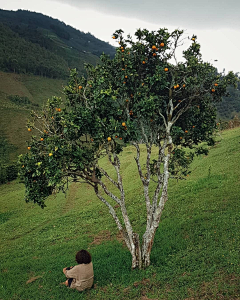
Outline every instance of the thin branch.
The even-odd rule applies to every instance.
[[[104,177],[105,175],[107,179],[112,183],[119,189],[119,184],[111,178],[107,172],[102,168],[98,166],[97,167],[101,172],[103,175],[104,173]]]

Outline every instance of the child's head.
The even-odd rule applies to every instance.
[[[78,264],[89,264],[91,261],[91,256],[89,252],[85,250],[81,250],[77,252],[76,256],[76,260]]]

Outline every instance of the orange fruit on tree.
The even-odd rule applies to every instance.
[[[123,71],[126,69],[122,68],[122,72]]]
[[[61,112],[61,108],[58,108],[58,112]]]
[[[28,128],[28,131],[31,132],[31,128]]]
[[[162,43],[164,42],[160,43],[160,47],[164,47],[164,43]]]
[[[124,49],[124,47],[122,45],[120,49]]]
[[[144,83],[142,83],[142,86],[144,86]]]
[[[40,138],[40,141],[43,141],[44,139],[45,138]]]
[[[215,91],[215,89],[210,90],[214,93]]]
[[[126,123],[124,122],[123,121],[122,126],[126,126]]]
[[[168,68],[165,68],[164,71],[167,72],[168,70]]]
[[[123,49],[120,51],[124,52],[126,50]]]
[[[153,56],[156,56],[158,54],[154,53],[153,52]]]
[[[122,140],[122,137],[118,138],[121,140]]]
[[[185,133],[188,133],[188,130],[185,130]]]
[[[179,138],[182,139],[182,137]]]
[[[79,85],[79,89],[82,89],[84,87],[80,86]]]
[[[147,62],[143,61],[141,62],[144,64]]]
[[[112,39],[116,39],[115,35],[114,37],[113,35]]]
[[[195,126],[192,126],[192,128],[195,128]]]
[[[174,86],[174,89],[178,88],[176,87],[178,86]]]
[[[152,47],[152,50],[155,50],[156,48],[156,46],[154,44]]]
[[[179,103],[181,103],[181,100],[178,100]]]
[[[214,86],[218,86],[218,83],[215,83]]]
[[[49,153],[50,158],[53,154],[54,153]]]
[[[190,40],[195,41],[195,38],[194,37]]]
[[[29,150],[32,148],[29,146],[26,148]]]
[[[125,78],[127,79],[128,77],[126,74]]]
[[[183,84],[183,88],[187,87],[185,86],[187,85]]]
[[[176,87],[179,88],[179,84],[177,84]]]
[[[111,141],[111,137],[108,137],[107,140],[110,141]]]
[[[126,102],[129,102],[128,98],[127,100],[126,98]]]
[[[123,84],[126,84],[126,82],[123,82]]]
[[[117,136],[116,134],[115,138],[119,137]]]

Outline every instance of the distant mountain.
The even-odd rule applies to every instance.
[[[54,78],[66,78],[69,74],[69,68],[77,68],[80,73],[84,74],[84,63],[90,63],[94,65],[99,61],[99,57],[103,52],[113,57],[115,54],[115,48],[107,43],[98,39],[89,33],[84,33],[71,27],[60,21],[39,13],[22,10],[12,11],[0,10],[0,71],[39,75]]]

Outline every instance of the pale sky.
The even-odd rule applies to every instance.
[[[60,20],[69,25],[84,32],[89,32],[98,38],[117,46],[111,38],[113,32],[118,29],[123,29],[126,35],[129,34],[133,35],[137,28],[145,28],[151,30],[157,30],[163,27],[167,28],[171,31],[177,28],[185,30],[186,37],[196,34],[201,45],[203,57],[204,61],[209,61],[221,71],[225,68],[228,71],[240,72],[240,61],[239,57],[240,49],[240,0],[167,0],[69,0],[0,0],[0,8],[7,10],[25,9],[31,11],[36,11]]]

